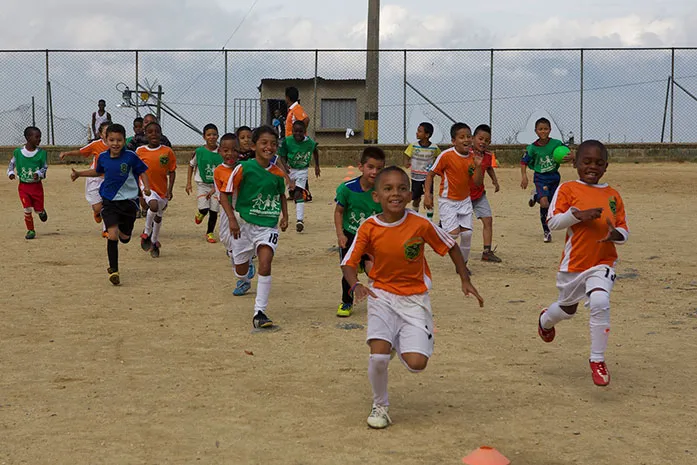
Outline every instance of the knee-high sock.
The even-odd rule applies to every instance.
[[[591,351],[590,360],[594,362],[604,361],[608,342],[610,327],[610,304],[609,295],[606,291],[601,290],[590,293],[590,323]]]
[[[154,220],[156,216],[156,212],[154,212],[150,209],[147,210],[144,232],[146,235],[150,236],[152,232]]]
[[[213,233],[217,222],[218,213],[211,210],[209,213],[210,213],[208,220],[207,230],[207,234]]]
[[[547,222],[548,208],[544,208],[540,207],[540,218],[543,230],[546,234],[550,232],[549,226],[548,228]]]
[[[109,263],[109,267],[114,271],[118,271],[118,240],[114,240],[108,239],[107,242],[107,250]]]
[[[303,221],[304,219],[304,209],[305,205],[304,201],[301,200],[296,202],[296,220],[299,221]]]
[[[559,302],[555,302],[550,305],[545,313],[541,315],[540,322],[541,326],[546,329],[550,329],[556,325],[559,321],[566,320],[573,318],[573,314],[569,314],[563,311],[558,303]]]
[[[160,222],[154,222],[153,227],[152,237],[151,239],[153,243],[159,241],[159,236],[162,225],[163,219],[164,218],[160,217]]]
[[[233,263],[233,269],[235,276],[240,280],[250,284],[251,280],[248,276],[247,277],[248,273],[246,273],[243,275],[238,274],[236,269],[235,268]]]
[[[34,226],[33,215],[31,212],[24,211],[24,217],[25,225],[28,231],[30,231],[34,230]]]
[[[272,278],[271,276],[265,276],[259,275],[257,281],[257,289],[254,310],[255,316],[259,311],[265,312],[267,308],[271,288]]]
[[[472,230],[466,230],[459,233],[460,238],[460,248],[465,262],[467,262],[470,254],[471,247],[472,235],[473,235]]]
[[[390,360],[390,354],[371,354],[369,359],[368,370],[368,376],[373,392],[373,404],[377,405],[388,406],[389,404],[387,387],[388,385],[388,367]]]

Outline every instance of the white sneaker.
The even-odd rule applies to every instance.
[[[545,243],[551,243],[552,241],[552,237],[551,232],[545,232],[544,235],[544,239],[543,239]]]
[[[371,412],[367,420],[369,427],[376,429],[382,429],[387,427],[392,423],[388,413],[388,406],[373,405]]]

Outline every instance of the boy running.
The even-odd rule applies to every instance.
[[[224,161],[218,151],[218,128],[211,123],[203,127],[203,137],[205,141],[205,145],[196,149],[189,163],[187,178],[186,191],[188,195],[192,192],[192,174],[197,185],[197,203],[198,211],[194,219],[196,224],[201,224],[206,215],[209,215],[206,238],[209,243],[215,243],[214,231],[219,211],[219,202],[214,183],[214,170]]]
[[[412,207],[418,214],[421,200],[424,193],[424,186],[428,171],[436,158],[440,155],[441,151],[437,145],[433,144],[430,139],[433,134],[434,129],[432,124],[428,122],[423,122],[417,127],[416,137],[418,141],[416,144],[409,144],[404,153],[405,155],[407,168],[411,168]],[[427,218],[433,219],[433,209],[427,209]]]

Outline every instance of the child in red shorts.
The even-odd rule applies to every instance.
[[[24,218],[27,229],[25,239],[34,239],[36,235],[32,212],[32,208],[42,222],[47,221],[48,217],[44,207],[44,194],[42,180],[46,177],[47,167],[47,154],[45,150],[38,147],[41,141],[41,132],[38,128],[31,126],[25,129],[24,135],[27,142],[24,146],[15,149],[7,170],[7,174],[10,180],[19,179],[19,185],[18,190],[21,202],[24,209]]]

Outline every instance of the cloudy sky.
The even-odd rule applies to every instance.
[[[228,42],[228,48],[359,48],[365,46],[366,0],[294,0],[164,0],[107,2],[70,0],[5,0],[0,11],[0,49],[53,48],[221,48],[250,9],[254,6],[237,32]],[[491,47],[591,47],[688,46],[697,44],[697,3],[693,0],[589,0],[585,1],[501,0],[494,2],[464,2],[457,0],[383,0],[381,24],[382,48]]]

